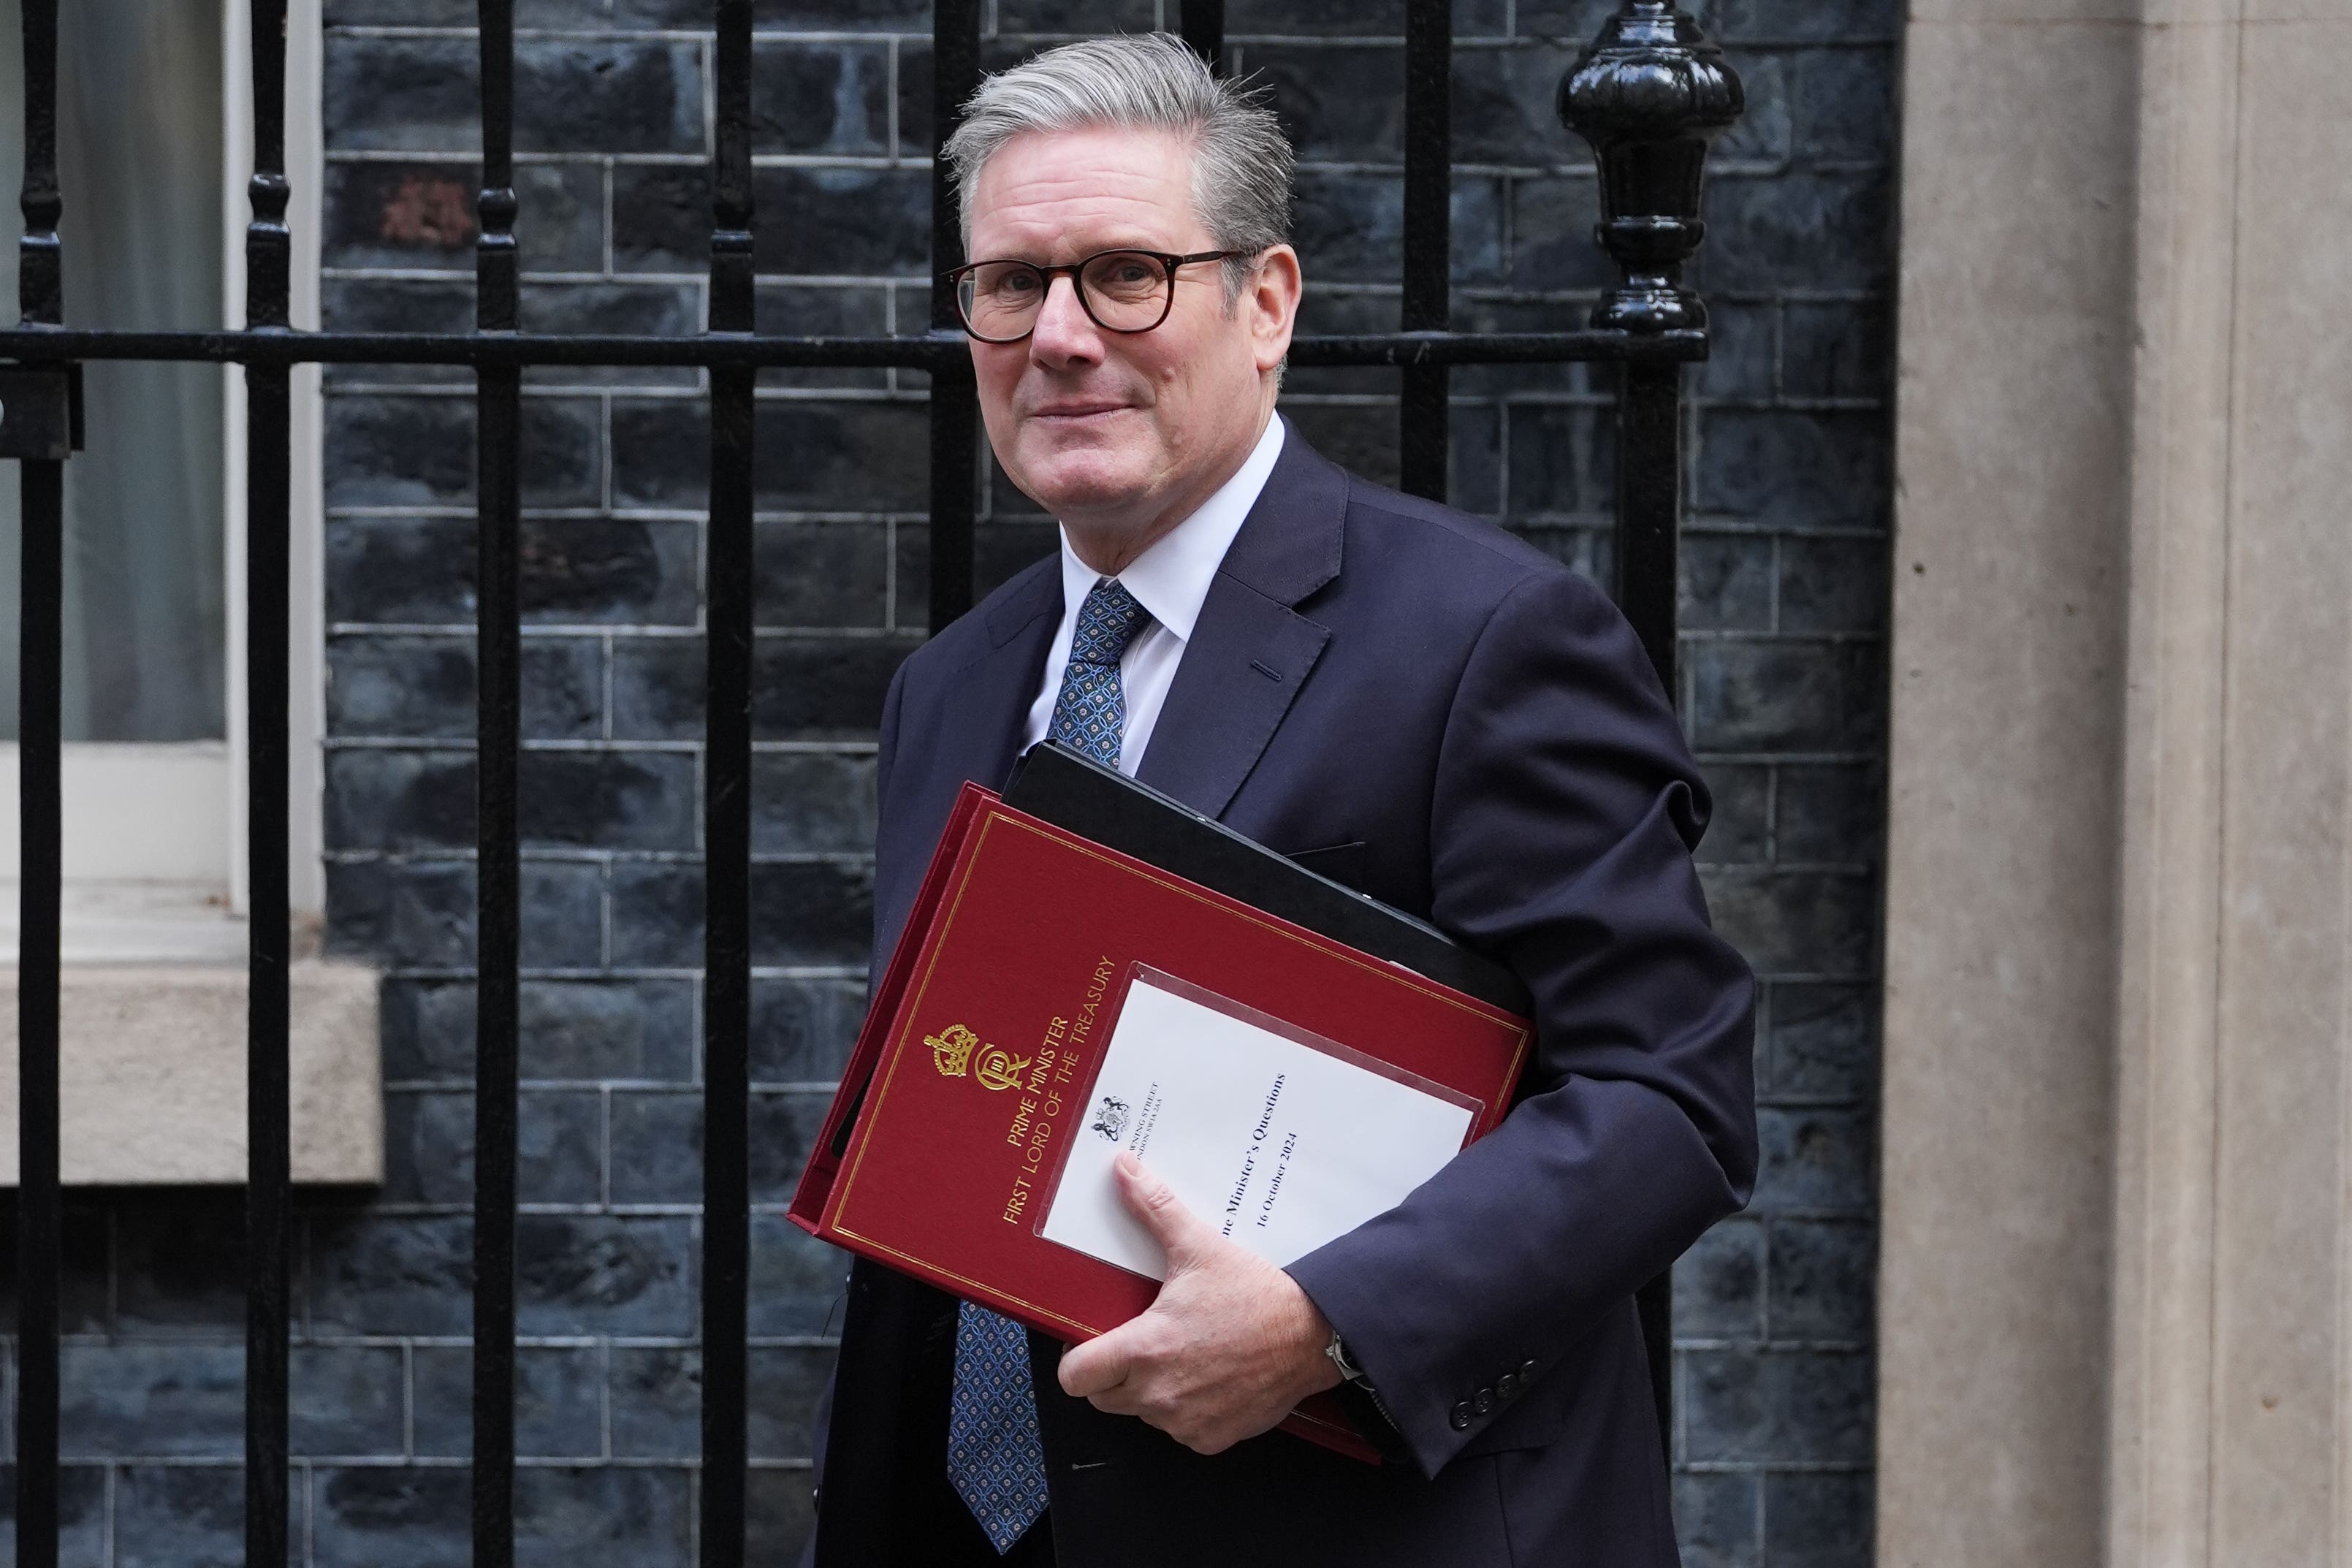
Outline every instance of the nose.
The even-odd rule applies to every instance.
[[[1100,332],[1080,302],[1075,280],[1066,274],[1051,278],[1030,339],[1032,359],[1045,367],[1058,368],[1076,363],[1099,363],[1103,348]]]

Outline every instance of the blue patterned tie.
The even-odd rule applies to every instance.
[[[1011,1548],[1047,1508],[1047,1482],[1030,1372],[1026,1333],[1018,1324],[987,1309],[964,1302],[960,1311],[947,1452],[949,1479],[1000,1555]],[[1053,716],[1050,736],[1115,769],[1118,763],[1125,720],[1119,658],[1150,616],[1120,584],[1108,578],[1097,583],[1081,608]]]

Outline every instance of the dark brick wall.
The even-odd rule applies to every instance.
[[[1880,834],[1894,0],[1717,0],[1708,24],[1734,46],[1752,107],[1717,158],[1702,281],[1721,331],[1692,416],[1683,703],[1721,805],[1703,854],[1717,913],[1768,980],[1759,1051],[1765,1170],[1755,1209],[1706,1237],[1678,1274],[1677,1513],[1693,1565],[1861,1563],[1869,1542],[1876,850]],[[692,374],[534,372],[525,406],[526,807],[520,1525],[526,1561],[683,1563],[693,1544],[697,1397],[698,588],[706,434]],[[294,1371],[296,1552],[315,1564],[461,1562],[465,1554],[471,1029],[471,407],[462,374],[365,368],[328,378],[330,944],[383,966],[390,1174],[380,1194],[309,1199],[300,1219]],[[752,1535],[760,1561],[782,1561],[806,1528],[806,1417],[826,1361],[841,1266],[783,1224],[780,1211],[861,1008],[871,823],[872,721],[925,604],[923,384],[914,374],[837,372],[763,380],[760,456]],[[129,1194],[77,1214],[65,1358],[69,1563],[191,1564],[235,1559],[240,1507],[238,1213],[232,1200]],[[693,331],[701,319],[710,58],[689,0],[523,0],[518,76],[525,324],[540,330]],[[919,331],[927,293],[928,8],[917,0],[837,0],[761,8],[759,315],[764,331]],[[331,326],[463,327],[469,320],[474,76],[469,0],[327,0],[327,311]],[[1550,118],[1553,86],[1608,7],[1599,0],[1459,0],[1454,258],[1458,324],[1529,327],[1577,321],[1600,280],[1591,166]],[[1272,81],[1299,142],[1309,330],[1395,324],[1402,78],[1399,0],[1234,0],[1235,61]],[[1455,381],[1454,497],[1602,572],[1612,470],[1605,387],[1579,371],[1465,371]],[[1376,477],[1394,473],[1392,381],[1373,373],[1299,372],[1285,408],[1324,450]],[[992,58],[1086,31],[1173,23],[1173,0],[997,0]],[[991,583],[1051,547],[1050,526],[999,479],[980,550]]]

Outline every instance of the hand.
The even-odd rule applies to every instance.
[[[1137,1415],[1201,1454],[1213,1454],[1275,1426],[1305,1395],[1338,1384],[1340,1373],[1325,1352],[1332,1330],[1314,1303],[1286,1273],[1223,1237],[1183,1205],[1168,1185],[1124,1151],[1113,1166],[1122,1200],[1166,1251],[1167,1273],[1156,1300],[1144,1313],[1100,1337],[1065,1352],[1057,1373],[1064,1391],[1109,1413]]]

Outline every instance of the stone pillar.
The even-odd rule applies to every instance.
[[[1884,1565],[2352,1563],[2352,6],[2340,0],[1933,0],[1914,13],[1907,68],[1888,904],[1879,1559]]]

